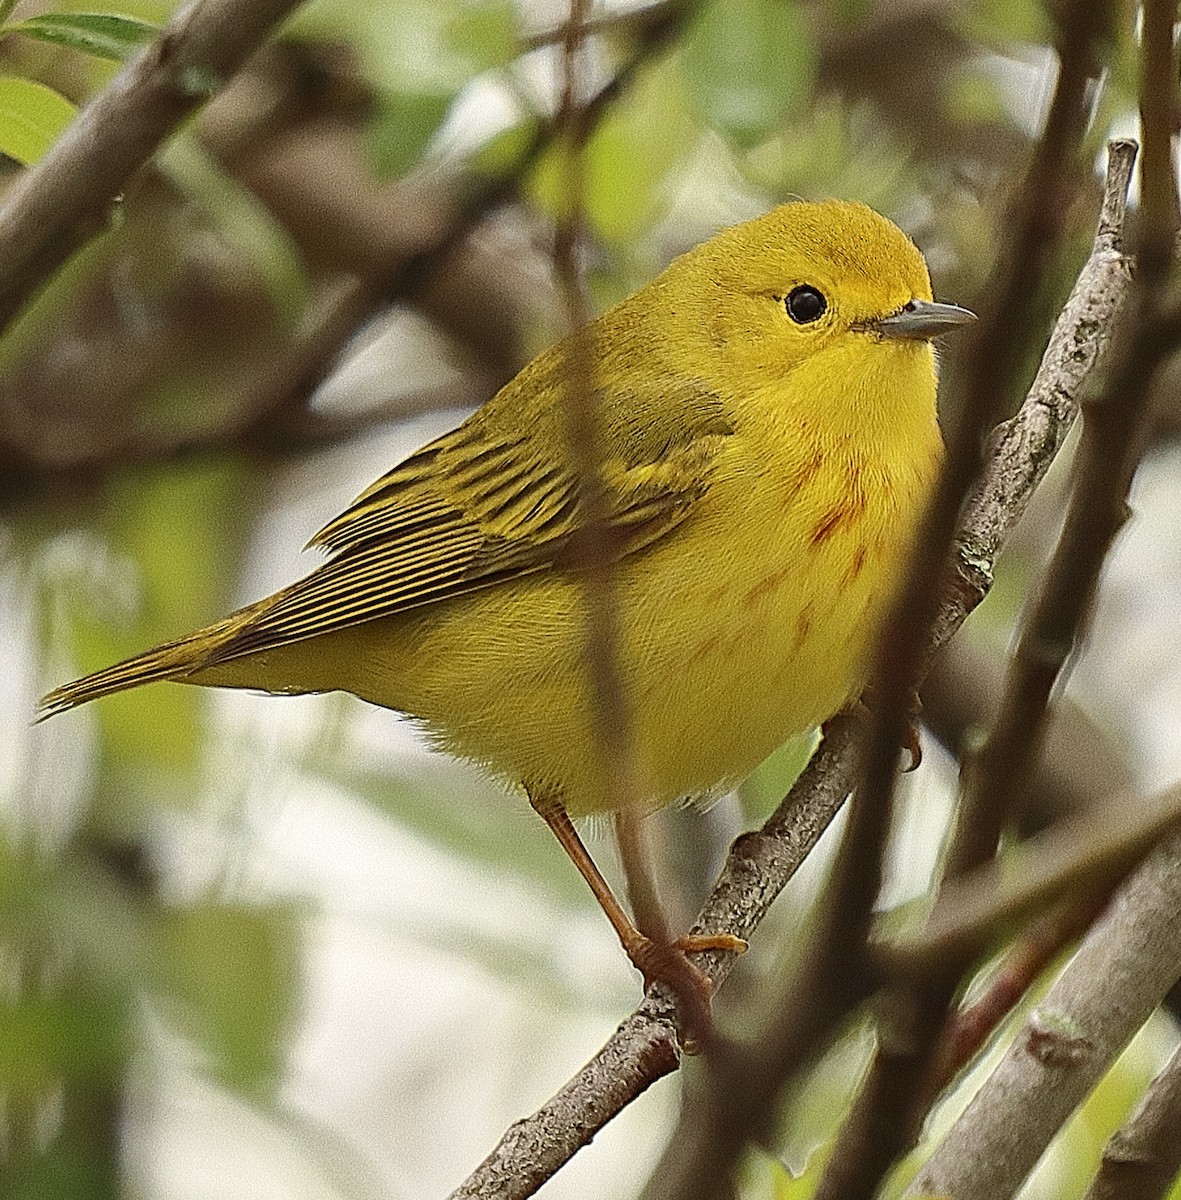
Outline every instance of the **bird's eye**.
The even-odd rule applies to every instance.
[[[789,317],[797,324],[808,324],[817,320],[827,310],[827,302],[822,293],[813,286],[804,284],[796,287],[786,296],[785,305]]]

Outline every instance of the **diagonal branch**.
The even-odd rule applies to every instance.
[[[965,791],[945,869],[950,879],[991,858],[1004,822],[1022,801],[1039,749],[1053,691],[1083,633],[1105,559],[1128,514],[1127,495],[1143,446],[1143,433],[1148,417],[1150,385],[1173,342],[1165,314],[1177,210],[1172,144],[1176,89],[1173,0],[1149,0],[1144,7],[1140,90],[1145,149],[1141,164],[1143,208],[1137,246],[1138,272],[1117,334],[1103,392],[1086,406],[1072,492],[1063,529],[1043,583],[1019,639],[993,731],[981,749],[965,761]],[[1022,1144],[1029,1148],[1025,1156],[1006,1154],[1006,1169],[1024,1160],[1024,1170],[989,1182],[998,1197],[1014,1192],[1059,1126],[1039,1121],[1026,1125]],[[982,1130],[967,1129],[951,1139],[953,1147],[993,1131],[986,1114]],[[1072,1093],[1074,1102],[1054,1110],[1062,1121],[1086,1092]],[[1129,1039],[1139,1024],[1127,1028],[1112,1014],[1109,1023]],[[941,1167],[934,1167],[930,1179],[942,1182]],[[1067,1085],[1088,1078],[1074,1073]],[[1140,976],[1151,974],[1148,964],[1141,965]],[[996,1075],[1006,1079],[1004,1063]]]
[[[1145,216],[1136,250],[1140,276],[1110,370],[1111,380],[1102,395],[1086,406],[1072,492],[1063,529],[1044,582],[1020,634],[994,726],[984,746],[964,759],[964,797],[944,872],[952,877],[991,857],[1006,819],[1019,808],[1041,745],[1052,693],[1082,636],[1104,562],[1128,515],[1127,496],[1143,446],[1142,432],[1149,418],[1150,382],[1173,340],[1157,324],[1171,255],[1176,192],[1170,142],[1175,91],[1171,53],[1175,4],[1165,0],[1145,5],[1144,66],[1141,106],[1145,115],[1145,150],[1140,167]],[[1165,49],[1163,66],[1151,57],[1159,42]],[[1165,122],[1163,133],[1153,126]]]
[[[999,1064],[916,1178],[907,1196],[953,1196],[958,1200],[1003,1200],[1015,1194],[1058,1130],[1181,976],[1181,834],[1175,831],[1128,878],[1043,1002],[1037,1006]]]
[[[834,1025],[867,995],[872,984],[865,952],[872,907],[880,889],[883,853],[890,824],[900,746],[906,743],[912,699],[932,650],[931,631],[961,509],[982,467],[981,439],[1009,402],[1023,355],[1035,334],[1035,286],[1062,239],[1061,205],[1047,205],[1044,197],[1068,195],[1082,171],[1078,152],[1088,119],[1088,84],[1097,69],[1097,48],[1109,18],[1108,4],[1070,4],[1060,23],[1058,79],[1044,130],[1011,211],[1011,235],[1004,244],[985,303],[981,330],[968,351],[968,381],[958,418],[948,434],[946,462],[880,640],[873,678],[874,716],[862,776],[829,880],[788,997],[769,997],[755,1037],[758,1051],[737,1052],[715,1072],[715,1078],[686,1098],[681,1121],[645,1193],[646,1200],[705,1200],[721,1193],[747,1143],[764,1131],[776,1111],[775,1100],[787,1079],[820,1051]],[[901,1137],[893,1128],[884,1138],[857,1136],[860,1153],[847,1164],[849,1195],[868,1195]],[[888,1124],[897,1125],[898,1105],[888,1110],[872,1102]]]
[[[942,957],[938,970],[920,985],[905,985],[894,989],[891,1003],[882,1006],[886,1022],[898,1022],[899,1029],[879,1029],[878,1048],[826,1167],[817,1195],[818,1200],[870,1195],[892,1163],[918,1136],[923,1116],[932,1100],[933,1064],[939,1049],[940,1034],[962,973],[970,956]],[[1045,691],[1040,694],[1043,718],[1051,681],[1057,676],[1048,655],[1030,657],[1028,646],[1040,643],[1044,631],[1036,616],[1025,628],[1001,706],[998,727],[1017,737],[1003,741],[994,765],[1003,773],[1001,782],[982,772],[965,772],[968,786],[942,868],[942,881],[952,880],[988,859],[994,851],[1001,823],[1020,801],[1013,782],[1022,765],[1031,763],[1040,728],[1035,703],[1014,709],[1012,679],[1025,679],[1028,666],[1044,670]],[[1114,202],[1121,211],[1134,155],[1129,147],[1113,148],[1105,210]],[[1110,542],[1109,538],[1087,546],[1096,575]],[[1060,548],[1072,567],[1079,562],[1080,547],[1074,538]],[[1062,632],[1060,666],[1072,644],[1073,624]],[[1096,245],[1116,235],[1107,230],[1106,212],[1101,216]],[[1022,696],[1030,695],[1028,682],[1018,686]],[[1081,615],[1083,598],[1074,610]],[[1019,720],[1005,724],[1017,712]],[[1078,593],[1067,592],[1072,602]]]
[[[292,345],[260,362],[247,384],[240,415],[199,434],[132,436],[119,442],[116,452],[64,465],[38,460],[0,434],[0,503],[31,486],[87,479],[143,458],[154,460],[225,447],[280,449],[330,440],[335,432],[307,413],[307,398],[331,371],[347,339],[375,313],[391,303],[417,300],[487,215],[513,200],[523,179],[561,134],[561,120],[542,122],[503,174],[465,178],[451,213],[410,250],[363,229],[355,232],[376,253],[363,273],[352,271],[321,289],[306,310]],[[700,0],[662,0],[652,8],[629,55],[611,78],[580,106],[579,121],[583,136],[589,137],[614,103],[630,88],[647,65],[665,51],[697,10]],[[29,224],[45,223],[47,212],[63,201],[55,193],[57,175],[45,176],[42,164],[25,175],[0,206],[0,263],[20,261],[9,252],[11,240]],[[38,258],[37,276],[20,295],[18,306],[61,264]],[[19,228],[10,228],[9,205],[19,186],[27,194],[21,203]],[[80,222],[102,222],[110,200],[104,198],[95,210],[88,206]],[[318,218],[329,227],[356,216],[329,209]],[[0,270],[0,333],[12,315],[4,310],[6,280]],[[75,161],[78,152],[61,169],[72,181],[87,160]],[[112,161],[134,156],[129,149],[110,150]],[[113,136],[106,118],[101,125],[108,139]],[[345,426],[338,436],[350,436],[356,426]],[[58,145],[44,163],[63,152]],[[215,0],[224,9],[231,0]],[[79,201],[92,202],[89,192]]]
[[[533,1115],[517,1123],[448,1200],[525,1200],[652,1083],[677,1069],[681,1060],[672,998],[658,991],[647,997],[591,1060]],[[703,934],[730,932],[745,938],[755,929],[775,899],[815,845],[846,798],[856,774],[858,721],[848,715],[831,721],[822,744],[790,794],[760,830],[738,838],[731,850],[718,882],[692,932]],[[733,964],[733,954],[701,955],[698,963],[716,986],[725,980]]]
[[[1148,1089],[1133,1115],[1109,1140],[1104,1150],[1100,1169],[1084,1200],[1162,1200],[1181,1169],[1181,1138],[1177,1135],[1181,1126],[1181,1048],[1179,1048]]]
[[[941,977],[950,963],[963,964],[983,955],[995,944],[996,931],[1035,917],[1071,893],[1099,908],[1117,884],[1181,819],[1181,787],[1145,798],[1134,791],[1098,792],[1083,808],[1021,843],[1014,852],[992,859],[968,874],[946,881],[927,917],[916,927],[874,945],[870,953],[882,976],[917,979]]]
[[[1077,411],[1078,396],[1103,347],[1128,285],[1129,269],[1118,243],[1133,143],[1115,143],[1112,150],[1108,194],[1118,193],[1119,203],[1105,202],[1099,237],[1056,326],[1034,385],[1019,411],[992,440],[984,473],[961,526],[952,582],[942,593],[931,650],[945,643],[990,588],[993,559],[1058,451]],[[452,1195],[451,1200],[525,1200],[641,1092],[679,1065],[673,1006],[666,996],[651,995],[616,1031],[594,1058],[535,1114],[515,1124],[486,1159]],[[842,715],[827,725],[825,739],[792,790],[760,830],[741,836],[732,847],[720,877],[692,932],[750,934],[806,857],[847,797],[858,770],[858,721]],[[732,955],[706,955],[700,961],[713,983],[722,984],[732,964]]]
[[[298,0],[194,0],[88,104],[44,158],[20,176],[3,198],[0,220],[0,335],[21,308],[82,245],[106,227],[117,199],[135,175],[180,123],[226,83],[278,24],[298,5]]]

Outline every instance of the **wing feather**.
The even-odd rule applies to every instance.
[[[211,665],[469,593],[504,580],[547,569],[574,570],[580,565],[580,510],[577,488],[567,468],[546,452],[552,440],[561,445],[561,430],[545,439],[528,434],[507,435],[481,414],[420,450],[369,486],[346,511],[322,528],[308,544],[325,548],[333,557],[307,576],[253,607],[249,617],[212,648],[203,665]],[[685,518],[707,489],[712,459],[732,429],[709,400],[702,423],[683,427],[676,442],[663,435],[650,446],[637,446],[633,429],[622,444],[623,453],[603,463],[614,555],[627,555],[654,541]]]

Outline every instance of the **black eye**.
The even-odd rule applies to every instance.
[[[827,301],[821,292],[811,285],[799,285],[792,290],[785,299],[786,310],[791,319],[798,324],[806,324],[814,322],[826,311]]]

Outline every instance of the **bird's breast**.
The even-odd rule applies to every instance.
[[[646,580],[638,562],[628,603],[645,614],[622,623],[638,634],[626,651],[636,688],[634,720],[647,771],[662,799],[714,789],[720,780],[739,780],[784,740],[827,719],[859,691],[867,678],[877,629],[894,592],[933,471],[908,462],[896,468],[851,452],[842,456],[804,456],[783,470],[743,471],[721,482],[714,503],[689,520],[685,536],[653,550]]]

